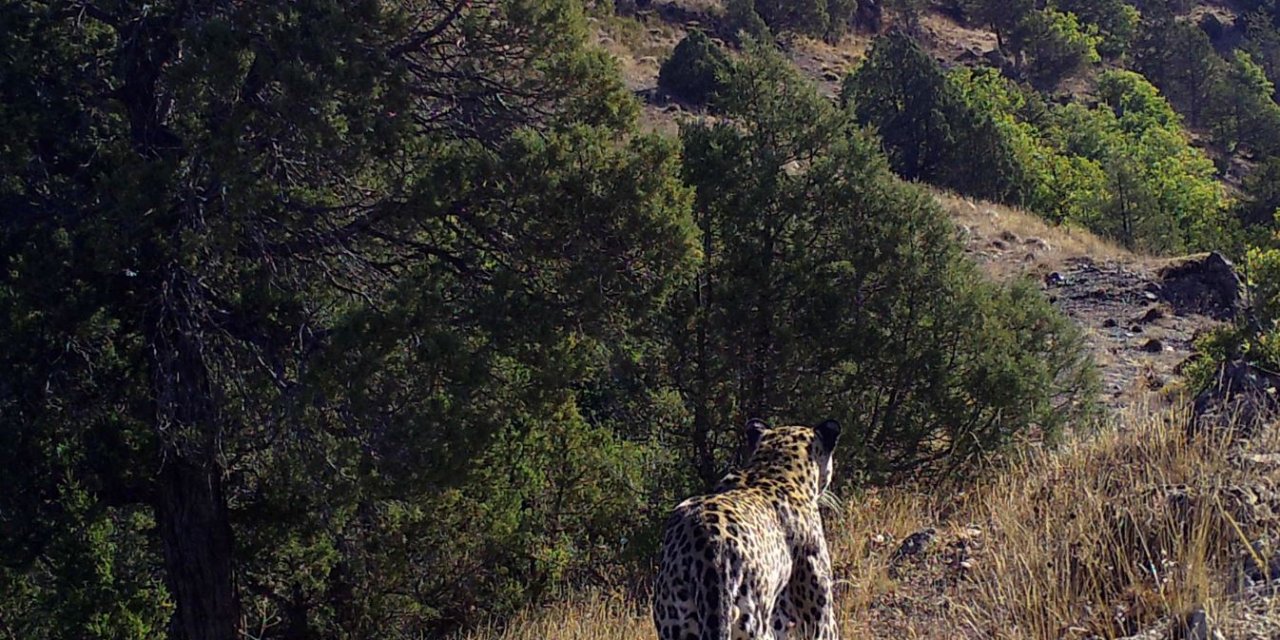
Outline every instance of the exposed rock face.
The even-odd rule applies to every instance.
[[[1195,399],[1193,417],[1190,426],[1192,433],[1208,428],[1229,428],[1235,430],[1240,436],[1247,437],[1263,426],[1280,418],[1280,375],[1269,373],[1245,362],[1237,360],[1225,363],[1219,370],[1215,383],[1200,393]]]
[[[1213,252],[1189,257],[1167,265],[1158,272],[1161,283],[1161,293],[1178,314],[1196,313],[1222,320],[1228,320],[1237,316],[1242,303],[1242,283],[1231,262],[1218,252]]]

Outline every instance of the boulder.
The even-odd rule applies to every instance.
[[[914,533],[906,537],[890,557],[890,563],[895,564],[905,558],[919,555],[929,547],[936,537],[936,529],[930,527]]]
[[[1280,376],[1263,370],[1242,360],[1235,360],[1223,364],[1218,370],[1214,383],[1196,396],[1189,431],[1193,433],[1209,428],[1230,428],[1242,437],[1248,437],[1264,426],[1280,418]]]
[[[1161,269],[1158,274],[1161,280],[1160,292],[1176,313],[1180,315],[1195,313],[1221,320],[1228,320],[1236,317],[1243,302],[1242,283],[1231,262],[1217,251],[1188,257],[1172,262]]]
[[[1141,324],[1148,324],[1156,321],[1164,317],[1163,311],[1158,307],[1151,307],[1141,316],[1136,321]]]

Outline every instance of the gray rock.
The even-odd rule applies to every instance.
[[[1212,640],[1222,636],[1212,629],[1207,614],[1202,607],[1196,607],[1185,615],[1172,631],[1170,638],[1178,640]]]
[[[1138,323],[1148,324],[1164,317],[1164,312],[1158,307],[1153,306],[1146,311],[1142,316],[1137,319]]]
[[[1242,282],[1230,261],[1216,251],[1186,258],[1168,265],[1159,271],[1162,286],[1161,293],[1179,315],[1194,313],[1205,315],[1221,320],[1236,318],[1242,304]]]
[[[890,563],[893,564],[898,562],[905,558],[919,555],[928,548],[936,536],[936,529],[930,527],[907,536],[893,553],[890,558]]]
[[[1277,397],[1277,391],[1280,387],[1280,376],[1264,371],[1241,360],[1224,363],[1218,370],[1214,383],[1195,397],[1192,418],[1188,426],[1189,432],[1198,432],[1206,428],[1230,428],[1240,436],[1247,437],[1264,425],[1280,418],[1280,401]]]

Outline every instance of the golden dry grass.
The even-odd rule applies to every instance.
[[[1176,411],[1136,409],[1127,412],[1113,429],[1074,440],[1053,451],[1029,446],[976,482],[924,490],[899,488],[848,495],[842,512],[828,515],[827,523],[836,573],[843,637],[1052,639],[1125,636],[1202,605],[1224,628],[1246,633],[1244,626],[1275,621],[1276,605],[1249,605],[1229,594],[1229,566],[1240,559],[1245,540],[1276,524],[1258,519],[1247,510],[1250,501],[1239,497],[1242,487],[1280,484],[1280,464],[1265,470],[1238,464],[1242,450],[1219,436],[1184,437],[1185,416]],[[464,640],[602,639],[634,640],[654,638],[645,604],[625,595],[592,594],[569,597],[547,607],[530,610],[505,625],[471,632]],[[937,528],[936,540],[926,553],[893,566],[890,559],[899,540],[926,527]],[[1252,451],[1280,451],[1275,436],[1252,442]]]
[[[994,259],[981,261],[995,276],[1014,275],[1030,272],[1035,273],[1057,270],[1068,259],[1085,257],[1098,261],[1114,261],[1137,264],[1149,262],[1150,258],[1136,254],[1111,241],[1096,235],[1084,228],[1069,224],[1055,225],[1033,213],[1013,207],[976,200],[933,188],[934,197],[960,226],[971,246],[979,250],[987,248],[991,241],[1011,238],[1013,244],[1024,247],[1026,251],[1010,252],[1005,260]],[[1029,262],[1023,258],[1028,253],[1035,257]]]

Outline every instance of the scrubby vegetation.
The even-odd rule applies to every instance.
[[[728,55],[702,31],[694,31],[679,42],[668,59],[663,62],[658,77],[658,85],[670,94],[694,104],[706,104],[718,95],[722,89],[731,64]]]
[[[1267,637],[1247,620],[1274,618],[1280,605],[1248,601],[1217,577],[1249,549],[1245,541],[1275,525],[1255,517],[1246,492],[1252,473],[1227,454],[1233,449],[1223,439],[1210,436],[1188,440],[1180,427],[1186,415],[1142,407],[1117,417],[1124,428],[1090,435],[1050,453],[1037,448],[1021,451],[988,481],[962,486],[907,486],[856,493],[826,515],[841,608],[842,637],[857,638],[884,635],[930,639],[979,638],[1052,640],[1064,637],[1126,637],[1150,629],[1170,634],[1138,637],[1178,637],[1189,614],[1204,610],[1228,638]],[[635,640],[653,637],[645,612],[598,594],[592,594],[524,614],[507,629],[482,629],[465,636],[465,640],[529,640],[546,637],[581,640],[605,637]],[[924,550],[911,557],[899,557],[897,541],[919,532],[931,532]],[[1276,442],[1256,442],[1257,448],[1275,447]]]
[[[0,635],[18,638],[625,637],[649,635],[637,613],[665,509],[718,479],[740,451],[736,426],[752,415],[788,423],[835,417],[845,424],[833,528],[850,638],[869,634],[870,603],[901,579],[885,541],[939,522],[984,551],[939,579],[967,604],[930,616],[985,637],[1060,637],[1065,628],[1111,637],[1223,597],[1210,578],[1244,534],[1216,501],[1217,479],[1242,472],[1211,439],[1187,440],[1159,410],[1122,417],[1127,429],[1093,438],[1102,416],[1086,333],[1070,322],[1029,278],[988,278],[932,188],[1017,207],[1101,245],[1152,256],[1219,249],[1242,263],[1254,304],[1241,322],[1206,334],[1187,374],[1203,387],[1227,359],[1280,367],[1280,240],[1279,12],[1267,2],[1242,6],[1229,24],[1187,2],[738,0],[655,11],[648,1],[616,6],[641,39],[645,20],[698,19],[678,26],[647,87],[592,42],[600,17],[616,7],[573,0],[65,3],[13,0],[0,5],[0,423]],[[852,32],[873,42],[856,64],[820,75],[831,98],[791,63],[802,47],[833,47]],[[992,32],[996,49],[939,64],[925,28],[942,14],[957,29]],[[1180,521],[1125,487],[1177,484],[1191,497]],[[663,136],[638,124],[659,108],[687,114]],[[532,613],[554,596],[575,604]],[[677,97],[646,107],[636,95]]]

